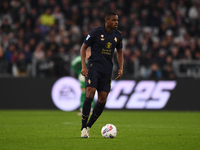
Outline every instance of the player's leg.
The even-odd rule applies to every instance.
[[[83,104],[82,117],[82,122],[81,133],[81,137],[84,138],[89,138],[89,134],[87,133],[90,131],[87,131],[87,123],[91,108],[91,104],[93,100],[96,89],[97,88],[91,87],[87,87],[86,90],[86,95],[85,100]]]
[[[85,100],[83,104],[82,117],[82,126],[81,131],[82,129],[87,127],[87,123],[91,108],[91,104],[93,100],[96,89],[97,88],[91,87],[87,87],[86,90],[87,91],[86,94]]]
[[[91,108],[91,104],[94,98],[94,96],[96,89],[98,81],[98,74],[96,70],[89,69],[88,72],[88,77],[87,75],[85,83],[86,89],[86,95],[85,100],[83,104],[82,117],[82,122],[81,133],[81,137],[87,138],[88,137],[89,137],[87,133],[88,132],[85,132],[87,125],[88,118],[90,113]]]
[[[94,98],[91,104],[91,109],[90,114],[92,114],[95,104],[95,101]]]
[[[106,103],[107,97],[109,93],[110,92],[101,91],[99,92],[98,93],[98,101],[97,101],[95,106],[93,110],[93,112],[87,125],[87,127],[91,128],[91,127],[99,117],[102,113],[104,109]]]
[[[99,117],[103,111],[104,110],[104,106],[105,106],[108,95],[110,91],[111,85],[111,78],[110,80],[111,75],[107,75],[107,74],[100,73],[100,77],[101,77],[98,83],[97,89],[98,91],[98,100],[95,105],[93,112],[87,125],[88,128],[92,128],[91,127]]]

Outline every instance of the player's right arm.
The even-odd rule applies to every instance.
[[[88,71],[88,70],[85,64],[86,52],[87,47],[91,46],[93,43],[94,42],[95,30],[91,30],[86,38],[83,43],[80,50],[81,59],[82,65],[82,69],[81,74],[86,77],[87,77]]]
[[[0,57],[4,56],[3,55],[3,50],[0,42]]]
[[[86,64],[85,61],[86,54],[86,50],[88,46],[87,45],[83,43],[80,50],[81,59],[82,67],[81,74],[86,77],[87,77],[88,71],[88,70],[85,64]]]

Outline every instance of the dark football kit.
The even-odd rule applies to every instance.
[[[107,32],[104,26],[101,26],[90,31],[84,42],[87,46],[91,46],[91,55],[88,61],[87,67],[88,69],[88,76],[87,76],[85,81],[86,83],[86,87],[93,87],[97,89],[97,91],[104,91],[108,92],[110,91],[111,83],[111,77],[113,65],[112,60],[115,48],[120,49],[122,49],[122,36],[121,32],[117,30],[113,30],[111,33]]]

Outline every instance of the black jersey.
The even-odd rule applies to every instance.
[[[113,66],[112,60],[115,48],[120,49],[122,49],[122,35],[120,31],[118,30],[113,30],[111,33],[107,32],[104,26],[101,26],[90,31],[87,37],[84,41],[84,44],[88,45],[86,46],[91,46],[91,55],[88,61],[88,63],[87,68],[89,69],[91,67],[96,70],[103,73],[107,74],[111,74]]]

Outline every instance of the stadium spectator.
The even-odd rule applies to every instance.
[[[13,61],[13,56],[16,50],[16,48],[14,44],[10,44],[7,50],[4,54],[5,61],[6,65],[6,69],[8,73],[12,74],[12,69],[13,63],[12,59]]]
[[[188,15],[191,20],[193,20],[198,19],[199,13],[199,3],[197,0],[195,1],[193,6],[189,8]]]
[[[3,49],[0,43],[0,73],[6,72],[5,71],[5,67],[4,54]]]
[[[177,77],[173,69],[173,61],[186,59],[193,60],[199,60],[200,50],[200,39],[199,16],[200,5],[199,1],[182,0],[174,1],[161,0],[155,1],[146,0],[142,1],[128,1],[124,0],[110,1],[105,0],[93,1],[86,0],[84,1],[60,0],[49,0],[51,1],[42,0],[32,1],[28,0],[24,1],[16,0],[2,0],[0,3],[0,41],[3,52],[0,57],[1,63],[5,65],[5,69],[0,69],[1,74],[17,75],[18,68],[17,63],[23,56],[26,60],[27,66],[27,76],[37,77],[38,74],[36,70],[39,59],[36,59],[36,55],[43,55],[40,61],[45,61],[50,54],[49,50],[51,50],[53,56],[51,60],[54,64],[51,74],[47,76],[60,76],[65,74],[55,69],[55,66],[59,68],[62,63],[67,63],[66,67],[71,61],[75,57],[79,54],[78,48],[85,38],[89,30],[101,25],[104,21],[105,12],[111,10],[116,12],[121,19],[119,21],[119,30],[121,30],[123,35],[123,41],[125,60],[124,77],[134,77],[145,78],[149,77],[147,71],[152,70],[151,65],[155,61],[162,72],[160,77],[167,78],[171,78],[166,72],[172,68],[173,76]],[[69,75],[74,76],[73,72],[69,68],[63,72]],[[117,65],[115,55],[114,57],[114,70]],[[41,73],[40,76],[46,76],[45,72]],[[62,54],[67,57],[60,58]],[[40,49],[39,53],[36,49]],[[42,44],[43,46],[37,47]]]
[[[176,76],[173,70],[171,65],[167,65],[166,67],[162,72],[162,74],[163,78],[168,79],[175,79],[176,77]]]
[[[25,55],[23,52],[20,52],[18,58],[17,62],[16,63],[18,71],[19,76],[25,77],[26,75],[27,77],[27,70],[28,72],[27,66],[28,66]]]
[[[2,5],[0,7],[0,14],[2,15],[7,13],[11,11],[11,7],[8,1],[4,0],[2,3]]]
[[[6,34],[10,33],[11,29],[11,28],[8,22],[8,19],[4,19],[3,22],[2,26],[1,27],[3,32],[7,33]]]
[[[161,78],[162,74],[162,73],[159,67],[158,63],[154,62],[151,64],[151,66],[147,73],[148,74],[148,78],[158,79]]]
[[[44,11],[46,12],[42,14],[40,20],[41,20],[41,24],[47,27],[52,26],[53,26],[55,22],[55,18],[54,17],[51,13],[51,9],[48,8]]]
[[[59,26],[59,27],[63,27],[64,25],[64,21],[65,23],[64,18],[63,14],[60,12],[60,7],[58,6],[57,5],[54,9],[53,14],[54,17],[56,22],[58,22]]]

